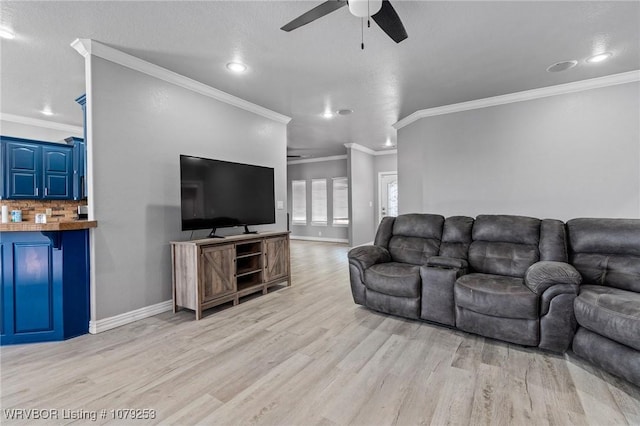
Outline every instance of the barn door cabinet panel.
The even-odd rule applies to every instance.
[[[205,246],[201,248],[200,260],[201,264],[200,266],[202,287],[202,299],[204,303],[230,294],[236,291],[234,279],[235,251],[233,243],[220,246]]]
[[[228,302],[239,303],[239,298],[257,292],[267,293],[268,287],[282,283],[291,284],[289,272],[289,232],[265,232],[258,234],[233,236],[222,239],[206,239],[171,243],[174,312],[181,308],[186,308],[195,311],[196,319],[201,319],[203,310]]]
[[[265,273],[265,282],[270,283],[277,279],[289,277],[289,241],[288,237],[283,236],[281,237],[266,238],[264,241]]]

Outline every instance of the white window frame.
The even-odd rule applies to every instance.
[[[327,178],[322,178],[320,179],[311,179],[311,223],[315,226],[327,226],[328,222],[328,197]],[[324,194],[324,200],[316,199],[316,191],[317,187],[316,184],[323,184]],[[323,210],[324,215],[321,214]]]
[[[307,225],[307,181],[305,180],[291,180],[291,189],[292,204],[291,215],[292,225]],[[302,183],[304,189],[304,193],[302,198],[300,201],[304,204],[299,208],[304,210],[304,220],[295,217],[296,211],[296,207],[295,185],[301,183]]]
[[[332,199],[333,203],[332,220],[332,225],[338,227],[344,226],[345,227],[349,226],[350,222],[348,207],[349,188],[348,179],[347,177],[336,177],[332,179]],[[346,216],[345,218],[337,216],[336,209],[339,203],[336,203],[336,181],[344,181],[346,186],[346,196],[345,205],[346,211]]]

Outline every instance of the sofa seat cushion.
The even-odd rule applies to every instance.
[[[461,276],[456,282],[454,288],[454,294],[456,305],[478,313],[498,317],[524,319],[539,319],[538,296],[525,286],[522,278],[476,273]]]
[[[581,287],[580,295],[575,299],[574,308],[577,322],[583,327],[605,337],[640,351],[640,294],[615,288],[596,285],[586,285]]]
[[[391,262],[374,265],[365,271],[365,286],[369,289],[388,295],[400,297],[419,297],[420,293],[420,267],[415,265]]]

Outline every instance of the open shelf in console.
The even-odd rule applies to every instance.
[[[241,276],[247,274],[247,273],[260,272],[262,271],[262,258],[259,254],[255,255],[242,257],[236,257],[236,275]]]
[[[236,276],[237,290],[239,297],[259,291],[263,291],[264,286],[262,283],[261,274],[261,270],[250,272],[240,275]]]
[[[262,254],[262,241],[250,241],[248,242],[240,242],[236,243],[236,258],[242,258],[246,257],[255,256]]]

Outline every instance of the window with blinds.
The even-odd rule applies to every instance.
[[[300,225],[306,225],[307,221],[306,196],[306,180],[292,180],[292,223]]]
[[[333,225],[349,225],[348,200],[348,181],[346,177],[340,178],[332,178],[332,185],[333,209]]]
[[[312,219],[311,217],[312,224],[321,225],[326,225],[328,221],[327,212],[327,179],[312,179],[311,184],[312,195],[311,199],[312,207]]]

